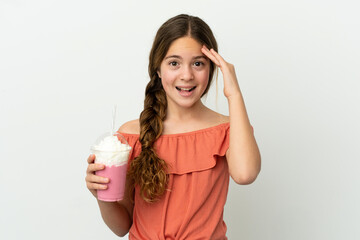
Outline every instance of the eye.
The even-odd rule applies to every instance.
[[[178,62],[174,61],[170,62],[169,61],[169,65],[174,67],[178,66]]]
[[[204,63],[200,61],[196,62],[193,64],[197,67],[201,67],[200,66],[204,65]]]

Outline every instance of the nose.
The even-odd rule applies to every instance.
[[[189,66],[184,66],[182,70],[181,80],[188,81],[193,79],[194,77],[193,73],[193,69]]]

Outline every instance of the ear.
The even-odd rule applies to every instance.
[[[157,70],[157,75],[158,73],[159,78],[161,78],[161,75],[159,70]]]

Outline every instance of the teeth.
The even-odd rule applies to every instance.
[[[194,89],[196,87],[189,88],[185,88],[175,87],[179,90],[186,91],[190,91]]]

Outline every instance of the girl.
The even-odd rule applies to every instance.
[[[223,211],[226,200],[230,176],[237,184],[250,184],[255,180],[260,170],[260,154],[246,110],[233,65],[225,61],[217,52],[217,43],[209,26],[199,18],[183,14],[174,17],[165,22],[157,32],[149,57],[149,70],[150,81],[146,87],[144,106],[139,119],[125,123],[119,130],[133,148],[130,154],[125,198],[121,201],[113,203],[97,201],[104,221],[115,234],[123,236],[129,232],[129,239],[226,239],[226,225],[223,220]],[[224,93],[229,105],[229,117],[212,111],[201,102],[201,97],[207,93],[212,81],[216,67],[220,68],[224,81]],[[97,189],[105,189],[109,180],[95,175],[95,171],[103,169],[104,165],[94,164],[95,156],[89,155],[86,182],[88,188],[96,198]]]

